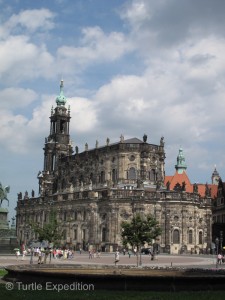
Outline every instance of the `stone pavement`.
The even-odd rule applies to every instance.
[[[151,262],[151,257],[147,255],[141,255],[142,266],[151,267],[172,267],[195,268],[216,268],[216,257],[211,255],[165,255],[161,254],[156,256],[155,260]],[[76,252],[74,258],[70,259],[57,259],[51,258],[51,264],[79,264],[110,265],[115,265],[114,261],[115,255],[114,253],[102,253],[100,258],[95,258],[89,259],[89,254],[85,252],[81,254]],[[15,256],[9,255],[0,255],[0,268],[4,268],[5,266],[16,265],[23,265],[30,264],[30,256],[26,256],[23,261],[21,256],[18,260]],[[120,254],[120,260],[117,265],[137,266],[137,257],[133,255],[130,258],[126,255]],[[38,257],[33,257],[33,264],[37,264]],[[225,269],[225,263],[217,267]],[[49,264],[49,257],[47,260],[47,264]]]

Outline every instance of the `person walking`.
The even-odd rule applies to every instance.
[[[120,259],[119,256],[119,251],[116,251],[115,256],[115,266],[116,266]]]
[[[100,258],[101,253],[99,248],[98,250],[97,253],[97,258]]]
[[[20,255],[20,251],[18,250],[16,250],[16,255],[17,261]]]
[[[40,247],[38,250],[38,264],[41,264],[42,262],[42,252]]]
[[[25,249],[22,251],[22,259],[20,260],[24,260],[25,256],[27,253]]]
[[[219,253],[217,257],[217,263],[221,265],[222,263],[222,255]]]

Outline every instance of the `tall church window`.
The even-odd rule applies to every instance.
[[[66,182],[64,178],[62,181],[62,189],[63,191],[66,187]]]
[[[104,183],[105,181],[105,172],[103,171],[101,171],[100,176],[100,183]]]
[[[112,172],[112,180],[115,184],[117,178],[116,169],[113,169]]]
[[[64,135],[66,127],[66,122],[63,120],[61,120],[60,123],[60,133],[63,133]]]
[[[62,233],[63,238],[65,241],[67,237],[66,233],[66,229],[64,229]]]
[[[177,230],[176,228],[173,232],[173,243],[175,244],[179,244],[180,242],[180,236],[178,228]]]
[[[51,170],[54,171],[55,165],[55,155],[53,155],[52,158],[52,163]]]
[[[128,179],[131,180],[136,180],[137,176],[136,175],[136,169],[133,167],[131,167],[128,172]]]
[[[155,179],[155,169],[152,169],[151,171],[150,169],[149,176],[150,181],[153,181],[154,183]]]
[[[84,228],[82,231],[82,238],[85,242],[86,238],[86,230]]]
[[[90,173],[90,182],[94,183],[94,177],[93,173]]]
[[[203,232],[201,230],[199,233],[199,244],[203,244]]]
[[[83,184],[84,180],[84,176],[82,175],[80,175],[80,184],[82,182]]]
[[[193,243],[193,231],[191,230],[189,230],[188,235],[188,243],[191,244]]]
[[[102,228],[102,242],[105,242],[106,240],[106,228],[104,228],[106,227]]]
[[[67,219],[67,212],[64,212],[63,216],[63,220],[66,221]]]
[[[74,240],[77,240],[77,229],[74,229]]]

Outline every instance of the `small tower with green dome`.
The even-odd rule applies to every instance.
[[[187,166],[185,161],[185,157],[183,151],[183,150],[180,146],[178,157],[177,155],[177,164],[175,165],[176,171],[177,169],[178,174],[182,174],[185,170],[186,172]]]
[[[61,80],[60,87],[60,93],[58,97],[57,95],[56,102],[57,106],[63,106],[65,105],[67,100],[65,96],[64,97],[63,86],[63,80]]]

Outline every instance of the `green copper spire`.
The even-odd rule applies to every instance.
[[[56,100],[57,106],[62,106],[62,105],[64,106],[67,100],[65,96],[64,97],[63,88],[63,80],[61,80],[60,89],[60,94],[61,95],[57,96]]]
[[[187,168],[187,166],[185,162],[185,158],[183,153],[183,149],[181,147],[179,150],[179,153],[177,157],[177,164],[175,165],[176,171],[177,169],[178,174],[182,174]]]

